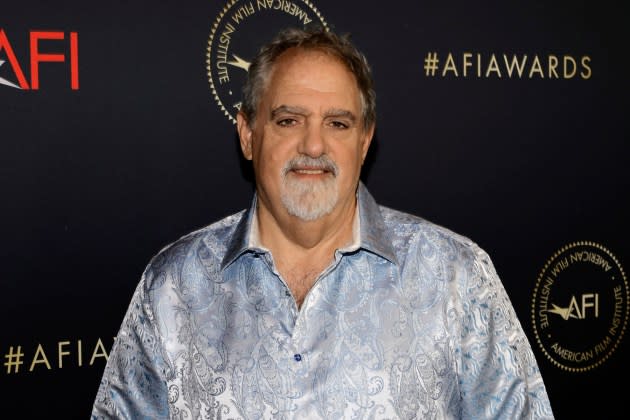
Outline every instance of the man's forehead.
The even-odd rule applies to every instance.
[[[315,66],[335,67],[340,73],[344,73],[358,87],[357,79],[345,62],[339,57],[327,51],[315,49],[307,49],[294,47],[279,55],[270,68],[268,83],[277,78],[291,77],[298,73],[307,77],[312,74]]]
[[[356,77],[340,59],[332,53],[317,49],[309,49],[293,47],[277,57],[270,69],[258,105],[257,114],[264,119],[271,118],[278,114],[290,112],[301,115],[309,115],[315,113],[319,115],[346,116],[354,120],[360,119],[362,106],[362,98]]]
[[[307,57],[313,59],[327,59],[335,62],[347,68],[347,67],[341,58],[332,52],[324,49],[316,48],[292,47],[280,53],[274,61],[274,66],[284,62]]]

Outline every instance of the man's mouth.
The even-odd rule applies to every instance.
[[[331,172],[330,171],[323,169],[315,169],[297,168],[293,168],[292,171],[299,174],[310,175],[317,175],[327,173]]]
[[[305,156],[300,156],[288,161],[282,172],[286,175],[290,172],[298,176],[304,176],[306,177],[311,176],[315,177],[331,175],[335,177],[337,174],[338,169],[334,161],[326,156],[322,156],[318,158],[312,158]]]

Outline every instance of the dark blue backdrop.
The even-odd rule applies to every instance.
[[[214,98],[207,71],[206,55],[213,24],[249,1],[197,0],[187,2],[111,1],[96,4],[67,0],[13,2],[2,6],[0,25],[6,39],[0,53],[0,176],[2,200],[0,270],[3,288],[0,382],[4,411],[29,419],[52,413],[65,418],[88,418],[108,351],[144,266],[155,252],[180,236],[248,205],[252,189],[246,165],[239,157],[233,125]],[[612,2],[540,1],[483,3],[463,1],[385,2],[315,0],[287,2],[301,8],[341,32],[350,32],[373,66],[378,94],[377,136],[363,179],[380,203],[422,216],[475,240],[490,253],[535,350],[557,418],[607,418],[624,408],[624,380],[629,374],[627,337],[604,363],[585,372],[569,372],[548,361],[535,339],[531,316],[533,290],[544,263],[562,246],[578,240],[595,241],[610,250],[626,268],[630,267],[628,186],[628,26],[620,5]],[[258,11],[237,27],[231,51],[247,51],[275,30]],[[541,72],[526,70],[522,77],[486,73],[493,53],[502,67],[502,54],[541,58]],[[41,62],[38,66],[39,90],[32,89],[31,36],[38,31],[48,34],[37,43],[40,52],[62,54],[65,62]],[[436,51],[441,66],[433,77],[424,70],[425,57]],[[565,54],[577,60],[577,75],[564,78],[562,65]],[[72,55],[77,53],[79,89],[71,89]],[[19,64],[30,89],[17,89],[2,81],[20,85],[15,63]],[[558,77],[549,77],[548,56],[559,57]],[[463,77],[463,53],[472,53],[467,77]],[[71,51],[71,33],[77,33],[78,51]],[[449,52],[456,70],[444,71]],[[579,60],[588,56],[587,69]]]

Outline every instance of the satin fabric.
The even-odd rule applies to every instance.
[[[256,196],[251,207],[180,239],[159,252],[148,265],[136,289],[111,351],[93,408],[92,418],[163,419],[517,419],[553,419],[552,409],[533,351],[488,255],[471,240],[418,217],[378,205],[362,183],[358,190],[358,216],[355,222],[353,243],[337,251],[329,267],[320,274],[300,309],[274,265],[273,256],[258,243],[255,221]]]

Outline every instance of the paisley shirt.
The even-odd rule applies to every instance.
[[[159,419],[476,419],[506,418],[553,419],[551,407],[532,349],[488,255],[472,241],[418,217],[377,205],[363,184],[359,185],[353,244],[335,252],[334,260],[320,275],[299,309],[286,283],[275,268],[272,255],[258,243],[255,222],[256,196],[250,208],[179,239],[158,253],[148,265],[136,289],[111,352],[93,408],[92,418]]]

